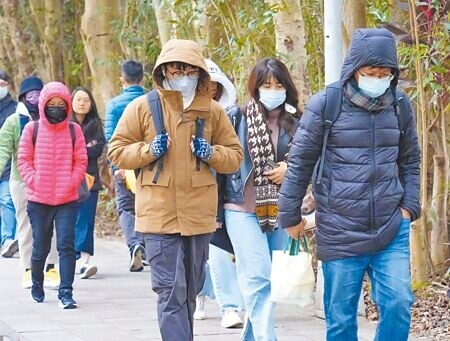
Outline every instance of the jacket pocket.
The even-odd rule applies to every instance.
[[[216,185],[216,180],[212,173],[208,172],[203,172],[199,173],[194,173],[192,176],[192,187],[194,188],[212,185]]]
[[[138,177],[138,180],[137,187],[150,186],[159,186],[168,187],[169,185],[171,176],[169,172],[161,171],[157,180],[155,184],[154,182],[155,176],[158,168],[156,164],[151,171],[146,169],[144,170],[143,175]],[[139,182],[140,177],[141,178],[141,182]]]

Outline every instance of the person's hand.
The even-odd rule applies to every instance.
[[[87,147],[92,147],[96,145],[97,144],[97,140],[93,140],[87,144]]]
[[[155,159],[160,157],[167,152],[168,148],[170,144],[170,138],[168,134],[164,134],[160,134],[156,135],[149,147],[149,149]]]
[[[125,179],[125,170],[119,169],[118,169],[114,171],[114,176],[119,177],[121,179]]]
[[[223,224],[223,222],[217,221],[216,222],[216,230],[222,228]]]
[[[298,239],[300,235],[304,235],[305,233],[305,229],[306,223],[307,223],[305,218],[303,218],[298,224],[290,227],[287,227],[286,230],[289,236],[294,239],[296,240]]]
[[[264,172],[263,174],[268,177],[268,179],[272,181],[274,184],[281,185],[282,182],[284,178],[287,168],[287,163],[283,161],[282,162],[278,162],[279,167],[277,167],[271,170]]]
[[[407,219],[411,220],[411,215],[409,211],[405,209],[400,207],[401,213],[402,213],[402,217],[405,219]]]
[[[202,160],[208,162],[211,158],[213,153],[213,149],[209,143],[203,138],[196,138],[192,135],[191,149],[193,154],[200,158]]]

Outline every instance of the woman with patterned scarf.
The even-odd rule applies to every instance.
[[[224,213],[227,230],[235,252],[238,277],[247,312],[242,336],[242,340],[276,340],[274,325],[274,303],[270,301],[271,286],[270,282],[271,262],[271,251],[285,248],[287,240],[287,233],[277,225],[278,208],[277,204],[279,188],[287,168],[286,159],[288,147],[297,127],[300,111],[298,107],[298,94],[286,66],[277,59],[266,58],[255,64],[248,81],[248,88],[250,99],[239,118],[238,135],[244,150],[244,159],[238,172],[226,176]]]

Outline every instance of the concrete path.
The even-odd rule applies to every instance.
[[[21,288],[21,274],[18,258],[0,259],[0,340],[4,340],[39,341],[103,341],[161,340],[156,317],[156,297],[150,289],[150,275],[148,267],[142,273],[129,273],[128,268],[129,256],[123,241],[112,241],[96,239],[96,254],[91,263],[96,264],[99,270],[98,274],[90,279],[82,280],[76,275],[74,286],[74,297],[80,309],[72,310],[63,310],[58,307],[57,290],[46,290],[46,300],[39,304],[32,301],[29,290]],[[323,320],[314,317],[312,308],[304,310],[288,305],[279,305],[276,309],[276,332],[280,341],[301,341],[324,340],[325,325]],[[195,341],[224,341],[239,340],[240,329],[224,329],[220,327],[220,318],[215,301],[208,301],[206,307],[208,319],[203,321],[195,321]],[[376,324],[359,319],[359,341],[373,340]]]

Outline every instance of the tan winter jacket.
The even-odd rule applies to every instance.
[[[155,160],[148,148],[156,134],[146,96],[139,97],[128,105],[119,121],[109,146],[108,157],[114,165],[122,169],[132,169],[143,168],[136,182],[136,231],[146,233],[169,234],[179,233],[184,236],[202,234],[214,231],[217,207],[217,190],[216,181],[211,169],[221,173],[232,173],[238,170],[243,157],[242,149],[230,121],[219,104],[211,99],[208,91],[198,91],[191,105],[184,112],[181,93],[177,91],[162,90],[160,65],[173,61],[179,61],[198,66],[205,71],[206,85],[209,89],[209,75],[199,46],[194,42],[186,40],[171,40],[164,47],[156,63],[153,77],[156,83],[162,106],[164,125],[171,139],[168,151],[163,157],[163,169],[156,184],[152,183],[157,167],[150,171],[146,166]],[[190,148],[191,136],[195,134],[195,118],[205,119],[205,124],[203,136],[212,146],[214,150],[211,160],[207,163],[201,162],[199,171],[196,170],[196,159]]]

